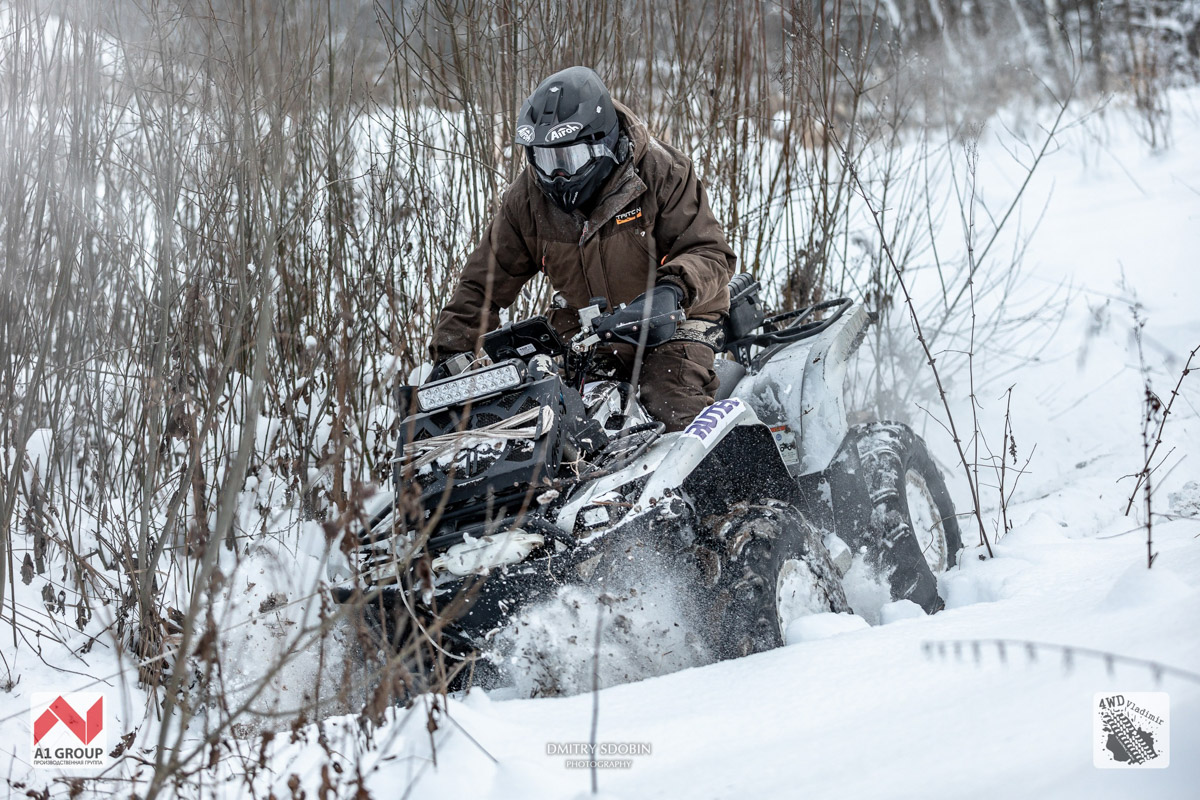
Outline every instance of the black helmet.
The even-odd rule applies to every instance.
[[[542,190],[554,203],[566,211],[578,208],[589,200],[618,162],[616,154],[619,131],[618,119],[608,91],[597,74],[587,67],[575,66],[558,72],[543,81],[523,104],[518,116],[515,142],[525,147],[528,160]]]

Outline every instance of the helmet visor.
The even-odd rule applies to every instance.
[[[537,169],[548,177],[553,177],[560,174],[570,177],[577,173],[598,157],[607,157],[616,162],[616,156],[607,146],[601,143],[580,142],[560,147],[547,147],[535,146],[530,148],[532,160]]]

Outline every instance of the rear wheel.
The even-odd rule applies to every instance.
[[[817,613],[850,611],[838,573],[818,532],[795,507],[771,498],[735,507],[714,532],[721,556],[721,574],[717,584],[715,656],[722,659],[734,658],[782,646],[789,625],[800,617]]]
[[[909,523],[920,547],[927,565],[935,573],[943,572],[954,563],[956,554],[952,552],[939,504],[925,474],[913,468],[905,470],[905,499],[909,514]]]
[[[854,471],[865,485],[865,501],[870,503],[870,523],[851,535],[855,549],[865,548],[868,561],[888,574],[893,600],[911,599],[931,614],[945,605],[937,593],[936,575],[954,566],[961,544],[961,535],[954,509],[944,478],[930,455],[924,441],[904,424],[885,422],[865,425],[852,429],[847,439],[847,450],[852,447],[856,458],[848,460],[857,463]]]

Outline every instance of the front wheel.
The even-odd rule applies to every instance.
[[[714,534],[721,551],[721,574],[717,584],[716,656],[721,659],[735,658],[782,646],[790,623],[802,616],[826,612],[845,612],[850,610],[837,571],[818,532],[794,506],[775,500],[765,499],[753,503],[739,504],[717,527]]]
[[[869,523],[846,537],[857,550],[864,547],[869,561],[888,574],[893,600],[911,599],[931,614],[945,606],[937,592],[936,574],[953,567],[962,544],[959,526],[945,480],[929,453],[924,441],[907,426],[899,423],[883,422],[854,427],[850,432],[839,463],[850,469],[865,486],[864,502],[869,504]]]

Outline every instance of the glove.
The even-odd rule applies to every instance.
[[[655,285],[652,295],[656,304],[661,303],[665,305],[670,297],[671,306],[670,311],[681,310],[685,297],[684,289],[679,285],[673,281],[663,281]]]
[[[617,340],[636,345],[640,344],[643,324],[648,327],[645,342],[646,346],[653,347],[663,344],[675,335],[677,323],[684,319],[682,304],[684,297],[683,290],[673,283],[664,282],[655,286],[651,292],[641,295],[625,306],[602,318],[597,323],[595,329],[602,341]]]
[[[668,290],[674,293],[676,298],[677,307],[682,308],[687,296],[687,292],[681,280],[672,276],[670,277],[661,279],[656,283],[655,290]]]

